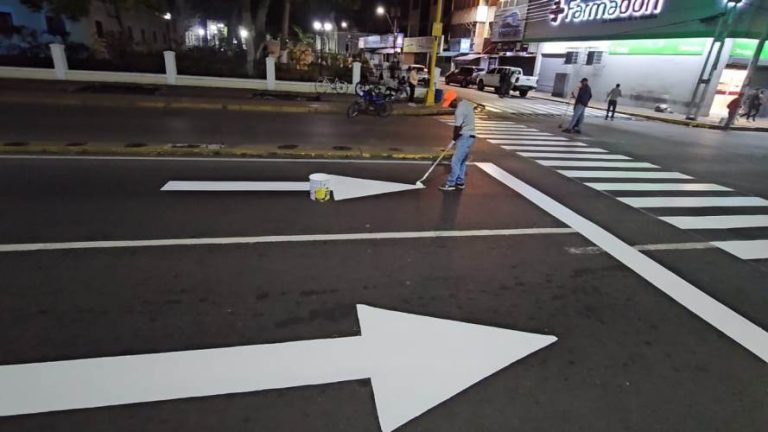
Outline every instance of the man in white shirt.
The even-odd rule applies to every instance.
[[[620,84],[617,84],[615,88],[610,91],[607,96],[608,105],[605,117],[605,120],[608,120],[610,114],[610,118],[613,122],[617,106],[617,100],[623,96],[620,88]]]
[[[471,149],[475,142],[476,137],[474,104],[460,98],[455,113],[455,123],[453,135],[454,139],[454,154],[451,163],[451,172],[447,179],[445,184],[440,187],[441,190],[448,191],[463,190],[465,187],[466,165],[470,154]]]

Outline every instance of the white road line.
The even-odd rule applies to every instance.
[[[498,134],[513,135],[517,136],[519,135],[542,136],[554,136],[553,134],[542,132],[518,131],[509,131],[497,129],[477,128],[477,133],[494,134]]]
[[[768,332],[728,308],[666,268],[640,252],[599,226],[581,216],[544,194],[491,163],[479,163],[476,165],[501,182],[522,195],[535,204],[577,231],[683,306],[749,350],[768,364]]]
[[[623,155],[603,154],[582,154],[560,153],[520,152],[520,155],[531,158],[557,158],[580,159],[588,159],[611,160],[632,160],[632,158]]]
[[[504,149],[514,151],[554,151],[569,152],[592,153],[607,153],[607,150],[596,148],[565,147],[557,147],[535,146],[528,145],[526,146],[516,146],[502,145],[501,147]]]
[[[490,139],[496,139],[523,138],[517,134],[495,133],[477,133],[477,138]],[[547,137],[529,136],[525,139],[537,139],[553,141],[560,141],[561,139],[557,137]]]
[[[656,251],[679,250],[715,249],[718,247],[709,242],[697,242],[693,243],[676,243],[658,244],[640,245],[634,246],[634,249],[640,251]],[[585,255],[605,253],[605,252],[602,248],[595,246],[590,247],[569,247],[565,249],[570,253],[580,255]]]
[[[461,231],[431,231],[331,234],[299,235],[239,237],[174,239],[109,241],[10,244],[0,245],[0,252],[16,252],[79,249],[120,248],[171,246],[226,245],[241,244],[311,242],[401,239],[442,238],[501,236],[532,235],[567,234],[576,232],[569,228],[532,228],[526,229],[469,230]]]
[[[122,156],[92,156],[74,155],[70,156],[64,155],[57,156],[53,155],[0,155],[0,159],[46,159],[65,160],[69,159],[74,160],[108,160],[139,161],[210,162],[237,162],[260,163],[345,163],[372,164],[406,164],[429,165],[433,163],[432,161],[408,161],[353,159],[280,159],[250,158],[246,157],[238,158],[210,157],[166,157]]]
[[[637,208],[690,208],[713,207],[763,207],[768,206],[768,200],[755,197],[625,197],[617,199],[627,204]]]
[[[733,215],[731,216],[692,216],[660,217],[660,219],[682,229],[725,229],[748,228],[768,227],[768,215]]]
[[[714,184],[698,183],[585,183],[586,185],[599,190],[606,191],[732,191],[732,189]]]
[[[713,242],[714,245],[740,258],[745,260],[764,259],[768,259],[768,240],[752,240],[750,241],[731,241]]]
[[[160,190],[167,191],[303,191],[305,192],[310,190],[310,182],[280,182],[258,181],[170,181]]]
[[[488,141],[493,144],[504,145],[529,145],[552,146],[560,146],[583,147],[587,147],[587,144],[579,142],[566,141],[550,140],[531,140],[509,139],[489,139]]]
[[[556,167],[582,167],[625,168],[659,168],[658,166],[643,162],[611,162],[589,161],[569,161],[557,160],[553,161],[549,160],[538,160],[536,161],[542,165]]]
[[[558,170],[559,173],[569,177],[578,178],[610,178],[625,179],[629,178],[646,179],[692,179],[692,177],[680,173],[672,172],[655,172],[633,171],[604,171]]]

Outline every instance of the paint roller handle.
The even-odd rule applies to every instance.
[[[422,178],[415,183],[420,184],[424,181],[425,180],[426,180],[437,165],[443,158],[450,149],[454,146],[456,141],[452,140],[449,144],[444,150]]]

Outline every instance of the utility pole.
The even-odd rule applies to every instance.
[[[697,120],[701,110],[701,105],[706,97],[714,75],[718,68],[726,40],[730,34],[737,8],[739,4],[743,0],[727,0],[725,6],[725,10],[720,16],[713,40],[708,52],[699,77],[690,100],[686,116],[686,120]],[[712,64],[707,74],[707,67],[711,60]],[[715,56],[712,55],[716,45],[717,45]]]
[[[741,88],[739,94],[746,94],[747,90],[751,88],[751,81],[755,71],[759,63],[762,52],[766,44],[766,39],[768,39],[768,28],[766,28],[765,32],[758,41],[755,51],[749,65]],[[727,130],[732,126],[735,116],[729,116],[724,128]]]
[[[442,18],[443,0],[437,0],[437,5],[435,17],[435,21],[433,25],[432,32],[433,40],[429,71],[429,85],[427,93],[426,105],[431,106],[435,104],[435,78],[434,74],[436,66],[439,44],[442,34]]]

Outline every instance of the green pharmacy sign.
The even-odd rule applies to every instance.
[[[707,47],[709,39],[705,38],[684,38],[680,39],[657,39],[637,40],[615,41],[611,42],[609,48],[609,54],[614,55],[702,55]]]
[[[751,39],[734,39],[730,57],[751,59],[752,58],[757,47],[758,41]],[[760,60],[768,60],[768,44],[766,44],[760,55]]]

